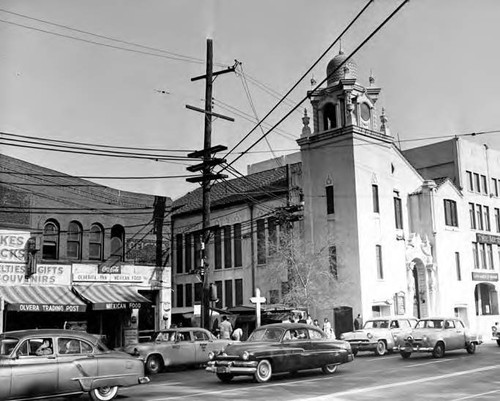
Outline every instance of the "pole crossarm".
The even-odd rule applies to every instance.
[[[205,114],[211,116],[219,118],[233,122],[235,121],[234,118],[223,115],[218,113],[212,112],[193,106],[189,105],[185,105],[186,108],[192,110],[200,112]]]

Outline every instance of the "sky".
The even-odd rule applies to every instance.
[[[254,128],[255,115],[262,119],[335,40],[368,1],[363,0],[38,0],[0,0],[0,132],[33,137],[111,146],[164,149],[181,156],[203,147],[203,114],[187,109],[186,105],[204,108],[205,82],[190,79],[205,74],[207,37],[213,40],[214,71],[222,70],[239,60],[243,73],[220,74],[213,83],[214,112],[233,117],[235,122],[215,118],[212,128],[212,145],[225,145],[230,150]],[[391,131],[399,140],[403,149],[445,139],[452,135],[499,130],[500,54],[498,49],[500,4],[498,0],[411,0],[352,57],[358,65],[358,81],[366,87],[371,73],[382,91],[377,107],[385,109]],[[185,181],[187,161],[170,162],[72,154],[9,146],[2,141],[0,152],[74,176],[122,177],[116,179],[93,179],[98,183],[122,190],[168,196],[175,199],[198,186]],[[232,165],[244,174],[248,164],[297,151],[303,110],[311,108],[307,99],[274,130]],[[227,157],[229,163],[246,150],[305,97],[313,77],[318,83],[326,77],[326,65],[340,51],[337,43],[266,121],[263,131],[259,127]],[[375,0],[342,38],[344,54],[351,54],[403,0]],[[473,137],[478,141],[500,150],[500,132]],[[176,178],[131,180],[123,177],[176,175]]]

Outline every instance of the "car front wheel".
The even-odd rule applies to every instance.
[[[334,374],[337,370],[338,365],[330,364],[332,365],[326,365],[322,367],[322,369],[323,373],[328,374]]]
[[[90,396],[93,401],[108,401],[113,399],[116,397],[118,390],[118,386],[104,386],[106,387],[101,387],[93,390],[90,392]]]
[[[267,382],[271,378],[272,372],[272,367],[271,363],[267,360],[261,360],[258,365],[255,374],[255,379],[257,382],[262,383]]]
[[[500,339],[499,339],[497,340],[496,341],[498,346],[500,346]]]
[[[159,356],[155,355],[151,355],[153,356],[149,356],[146,362],[146,369],[148,373],[152,374],[156,374],[160,372],[162,367],[162,362]]]
[[[467,352],[470,354],[474,354],[476,350],[476,344],[474,343],[469,343],[466,348]]]
[[[376,347],[376,352],[375,350],[376,355],[381,356],[382,356],[386,353],[387,349],[385,342],[383,340],[379,340]]]
[[[444,356],[445,352],[444,344],[440,342],[441,343],[436,344],[436,345],[432,353],[433,357],[436,358],[441,358]]]

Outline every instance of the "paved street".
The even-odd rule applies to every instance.
[[[178,370],[153,376],[151,384],[121,390],[117,399],[124,401],[212,400],[298,400],[313,399],[318,401],[335,400],[454,400],[497,400],[500,396],[500,347],[492,343],[480,345],[475,355],[468,355],[465,350],[450,352],[442,359],[434,359],[426,354],[414,355],[408,360],[404,360],[397,354],[376,357],[369,353],[359,353],[354,362],[341,366],[337,373],[331,376],[324,376],[320,370],[301,372],[293,376],[288,374],[274,377],[268,384],[258,384],[246,377],[235,378],[230,384],[222,384],[215,376],[201,369],[193,370]]]

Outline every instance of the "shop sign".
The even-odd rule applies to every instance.
[[[26,265],[17,263],[0,263],[0,285],[15,285],[26,284],[49,285],[71,285],[71,265],[59,265],[43,264],[37,265],[36,272],[27,279],[25,278],[26,270]]]
[[[141,308],[142,304],[139,302],[117,302],[113,303],[109,302],[111,303],[94,303],[92,306],[93,310],[114,310],[133,309],[137,309]]]
[[[121,265],[117,265],[119,264],[110,266],[106,265],[98,265],[98,274],[121,274]]]
[[[13,304],[8,306],[8,311],[31,312],[85,312],[86,308],[86,305],[72,305],[50,304]]]
[[[477,281],[498,281],[498,273],[478,272],[472,272],[472,280]]]
[[[73,264],[73,282],[104,282],[108,283],[117,282],[149,283],[153,277],[154,267],[150,266],[122,265],[120,267],[120,272],[112,273],[110,272],[106,273],[102,270],[102,274],[98,265]]]
[[[14,231],[6,230],[0,230],[0,262],[10,262],[25,263],[26,255],[25,247],[27,242],[31,235],[29,232]]]
[[[500,236],[493,235],[489,234],[476,233],[476,240],[478,243],[495,244],[500,245]]]

